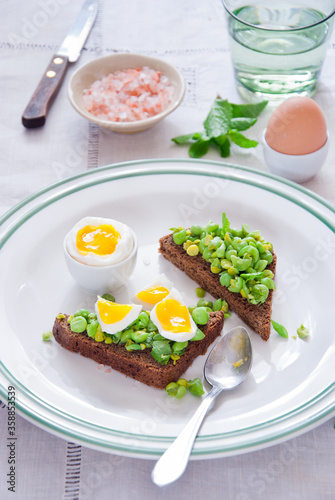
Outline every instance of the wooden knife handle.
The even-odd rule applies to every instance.
[[[47,112],[60,87],[70,60],[66,57],[54,55],[43,75],[23,114],[22,117],[22,124],[27,128],[36,128],[44,125],[46,118]]]

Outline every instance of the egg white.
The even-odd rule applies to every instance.
[[[150,317],[152,321],[156,326],[160,334],[164,337],[169,340],[180,342],[184,342],[189,340],[193,338],[196,333],[197,327],[189,312],[190,319],[191,325],[191,332],[182,332],[178,333],[165,330],[158,318],[156,312],[156,308],[158,304],[157,303],[150,313]],[[178,290],[174,288],[172,288],[168,296],[159,303],[160,304],[166,300],[173,299],[180,303],[180,304],[185,305],[184,301],[182,296]]]
[[[139,315],[142,310],[142,305],[126,304],[121,305],[127,305],[131,307],[129,311],[121,320],[114,323],[108,324],[110,323],[105,323],[101,317],[98,307],[99,300],[105,300],[98,296],[98,300],[95,304],[95,310],[97,317],[99,323],[103,332],[110,334],[114,334],[124,329],[134,321],[138,318]]]
[[[134,247],[134,242],[129,227],[118,221],[112,219],[97,217],[86,217],[77,222],[67,235],[65,242],[67,251],[72,258],[83,264],[93,266],[106,266],[119,263],[126,259],[131,253]],[[113,226],[120,235],[120,239],[113,253],[108,255],[98,255],[92,252],[88,252],[87,254],[82,254],[77,247],[77,234],[79,230],[88,225],[97,226],[103,225],[104,224],[109,224]]]
[[[136,304],[141,304],[145,309],[146,310],[151,310],[156,305],[147,302],[139,298],[137,295],[139,293],[153,287],[158,287],[160,286],[166,288],[170,293],[172,286],[173,286],[171,281],[167,278],[165,274],[162,273],[156,277],[147,285],[139,291],[130,300]]]

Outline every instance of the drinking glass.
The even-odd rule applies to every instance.
[[[237,86],[240,93],[243,97],[250,101],[262,98],[273,100],[286,98],[292,95],[301,95],[310,96],[315,92],[317,83],[324,60],[335,16],[335,0],[329,0],[258,0],[223,0],[223,4],[227,14],[231,52]]]

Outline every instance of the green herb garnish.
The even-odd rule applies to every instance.
[[[288,338],[288,333],[285,327],[279,323],[273,320],[271,320],[272,325],[276,332],[281,336],[285,338]]]
[[[207,153],[211,144],[219,149],[221,157],[228,157],[230,154],[230,147],[232,142],[243,148],[249,148],[258,146],[258,141],[247,139],[241,132],[249,128],[256,123],[257,117],[265,107],[268,101],[264,101],[254,104],[234,104],[222,99],[218,96],[213,103],[210,111],[204,122],[204,131],[179,136],[172,139],[176,144],[183,144],[191,142],[189,149],[189,156],[193,158],[199,158]]]

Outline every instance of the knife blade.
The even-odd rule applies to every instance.
[[[98,10],[98,0],[86,0],[75,22],[69,31],[56,54],[54,54],[43,75],[36,89],[22,115],[22,124],[27,128],[36,128],[44,125],[49,107],[56,96],[59,90],[69,64],[77,61],[87,38],[94,23]]]

